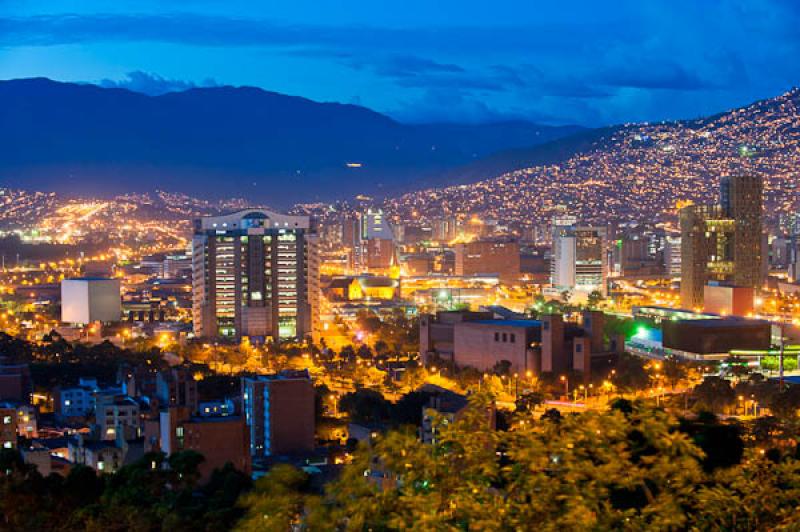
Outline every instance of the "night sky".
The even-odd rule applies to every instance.
[[[256,1],[176,0],[168,3],[145,0],[0,0],[0,79],[39,76],[125,87],[153,94],[189,87],[220,84],[249,85],[319,100],[359,103],[404,121],[488,121],[518,118],[553,124],[576,123],[590,126],[631,121],[692,118],[779,94],[800,82],[800,2],[793,0],[735,1],[696,0],[580,1],[394,0],[328,0]]]

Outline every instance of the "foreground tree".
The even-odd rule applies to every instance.
[[[433,444],[423,444],[412,431],[392,432],[360,448],[339,479],[328,485],[322,497],[304,495],[302,487],[286,493],[287,481],[273,482],[268,490],[250,495],[246,524],[261,525],[278,514],[277,531],[300,523],[310,530],[453,530],[729,530],[798,529],[796,506],[800,498],[800,463],[779,453],[752,453],[739,463],[732,460],[709,469],[704,452],[670,415],[635,402],[617,402],[610,412],[589,412],[578,415],[532,417],[530,413],[519,413],[522,422],[506,433],[490,429],[487,397],[477,394],[459,420],[434,419]],[[722,422],[699,420],[715,429]]]
[[[243,496],[239,503],[246,511],[246,515],[237,525],[237,530],[243,531],[290,530],[292,525],[299,521],[303,509],[304,499],[304,488],[307,482],[307,476],[302,472],[288,465],[278,465],[267,475],[257,481],[253,491]]]

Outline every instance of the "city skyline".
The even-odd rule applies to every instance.
[[[242,0],[191,0],[167,7],[157,0],[0,2],[0,456],[0,530],[387,530],[800,530],[800,88],[793,88],[800,51],[800,6],[789,0],[503,2],[493,6],[474,0],[386,4],[361,0],[302,0],[284,5]]]
[[[218,7],[205,2],[190,2],[177,11],[152,2],[118,2],[112,7],[99,3],[58,0],[42,3],[26,2],[0,3],[1,78],[37,77],[126,87],[152,94],[195,86],[248,85],[319,100],[361,104],[407,122],[481,122],[520,118],[539,122],[596,126],[634,121],[696,118],[778,94],[798,84],[798,72],[792,68],[800,44],[795,31],[800,11],[793,2],[717,2],[698,5],[692,2],[627,2],[612,9],[593,2],[575,2],[569,5],[511,3],[491,10],[480,2],[403,5],[404,9],[361,2],[269,5],[238,1]]]

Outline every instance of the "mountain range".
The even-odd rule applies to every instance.
[[[50,191],[78,195],[106,196],[128,192],[149,192],[160,189],[210,198],[237,196],[282,207],[293,203],[345,198],[357,194],[381,196],[450,183],[461,178],[473,162],[486,160],[480,172],[506,168],[508,157],[499,154],[556,141],[582,131],[578,126],[554,127],[519,121],[484,124],[404,124],[361,106],[335,103],[323,103],[249,87],[198,88],[154,96],[119,89],[34,78],[0,81],[0,186]]]

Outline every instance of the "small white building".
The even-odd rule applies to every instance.
[[[121,320],[121,287],[119,279],[99,278],[74,278],[61,281],[61,322],[73,324],[86,324],[98,321],[103,322],[116,322]]]

